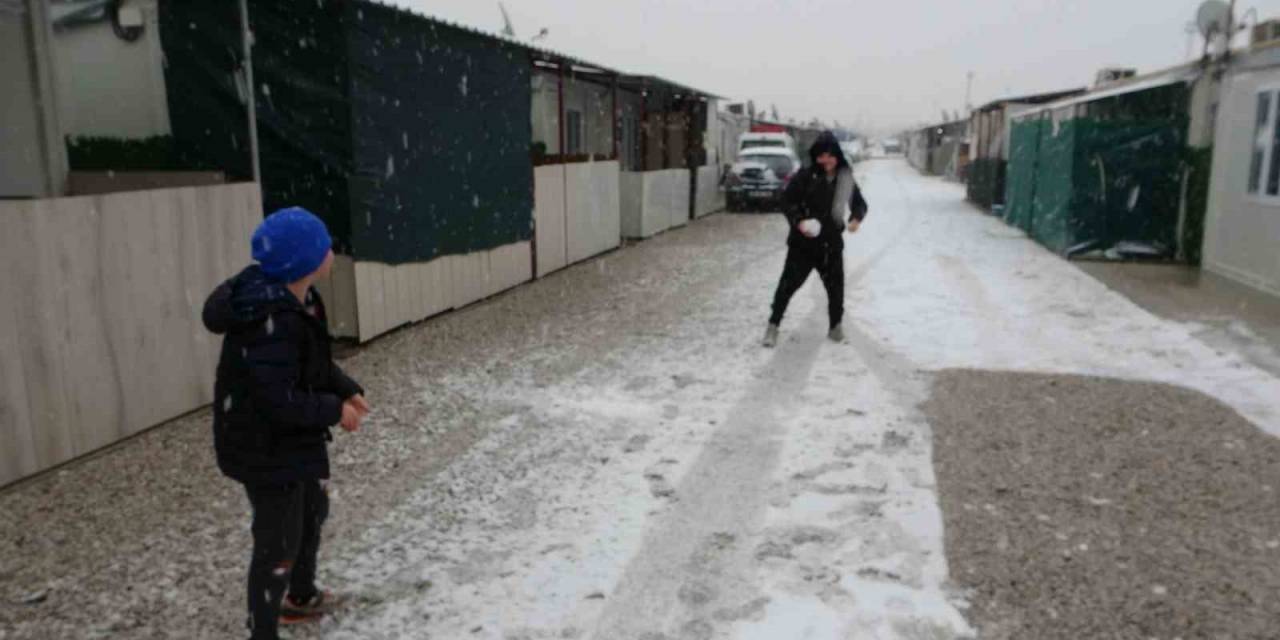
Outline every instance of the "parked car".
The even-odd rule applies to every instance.
[[[777,206],[788,182],[800,170],[802,163],[795,151],[786,147],[760,146],[749,148],[741,152],[726,177],[726,194],[728,209],[733,212]]]
[[[854,163],[858,162],[864,159],[865,150],[862,140],[854,139],[841,144],[843,150],[848,161]]]
[[[882,146],[883,150],[886,155],[898,155],[903,153],[902,145],[900,141],[896,139],[887,139],[883,141]]]
[[[797,148],[795,139],[787,133],[773,132],[750,132],[740,135],[738,143],[738,153],[749,149],[762,148],[781,148],[796,152]]]

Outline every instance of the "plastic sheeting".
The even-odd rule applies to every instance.
[[[1180,244],[1178,235],[1183,173],[1187,163],[1186,134],[1186,86],[1179,84],[1022,118],[1015,122],[1008,173],[1006,221],[1023,229],[1051,250],[1064,254],[1115,257],[1133,247],[1151,248],[1150,255],[1172,258]]]
[[[255,35],[254,72],[265,209],[299,204],[319,213],[329,226],[339,250],[360,259],[395,264],[484,250],[532,238],[532,172],[530,166],[530,59],[519,46],[377,4],[347,0],[250,0],[250,22]],[[234,177],[247,178],[250,172],[243,89],[237,79],[240,45],[239,19],[234,2],[162,1],[161,20],[174,135],[180,146],[213,166],[226,167]]]
[[[1006,162],[1000,158],[983,157],[975,159],[969,164],[967,182],[967,199],[980,207],[989,213],[994,205],[1004,203]]]

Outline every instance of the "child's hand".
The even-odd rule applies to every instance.
[[[346,404],[352,404],[362,418],[371,412],[371,408],[362,394],[357,394],[346,400]]]
[[[851,219],[848,225],[848,231],[851,233],[855,233],[860,229],[861,222],[855,218],[856,219]]]
[[[360,426],[361,414],[354,404],[350,401],[344,403],[342,409],[341,428],[350,433],[358,432]]]

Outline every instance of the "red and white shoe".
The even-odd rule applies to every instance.
[[[281,606],[280,625],[288,625],[299,624],[314,621],[333,611],[341,602],[341,598],[329,591],[321,591],[305,600],[299,600],[290,595],[286,595]]]

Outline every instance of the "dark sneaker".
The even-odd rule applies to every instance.
[[[829,331],[828,337],[832,342],[841,343],[845,342],[845,337],[842,326],[838,325]]]
[[[763,340],[763,346],[766,348],[772,348],[776,346],[779,338],[779,326],[775,324],[769,324],[767,328],[765,336]]]

